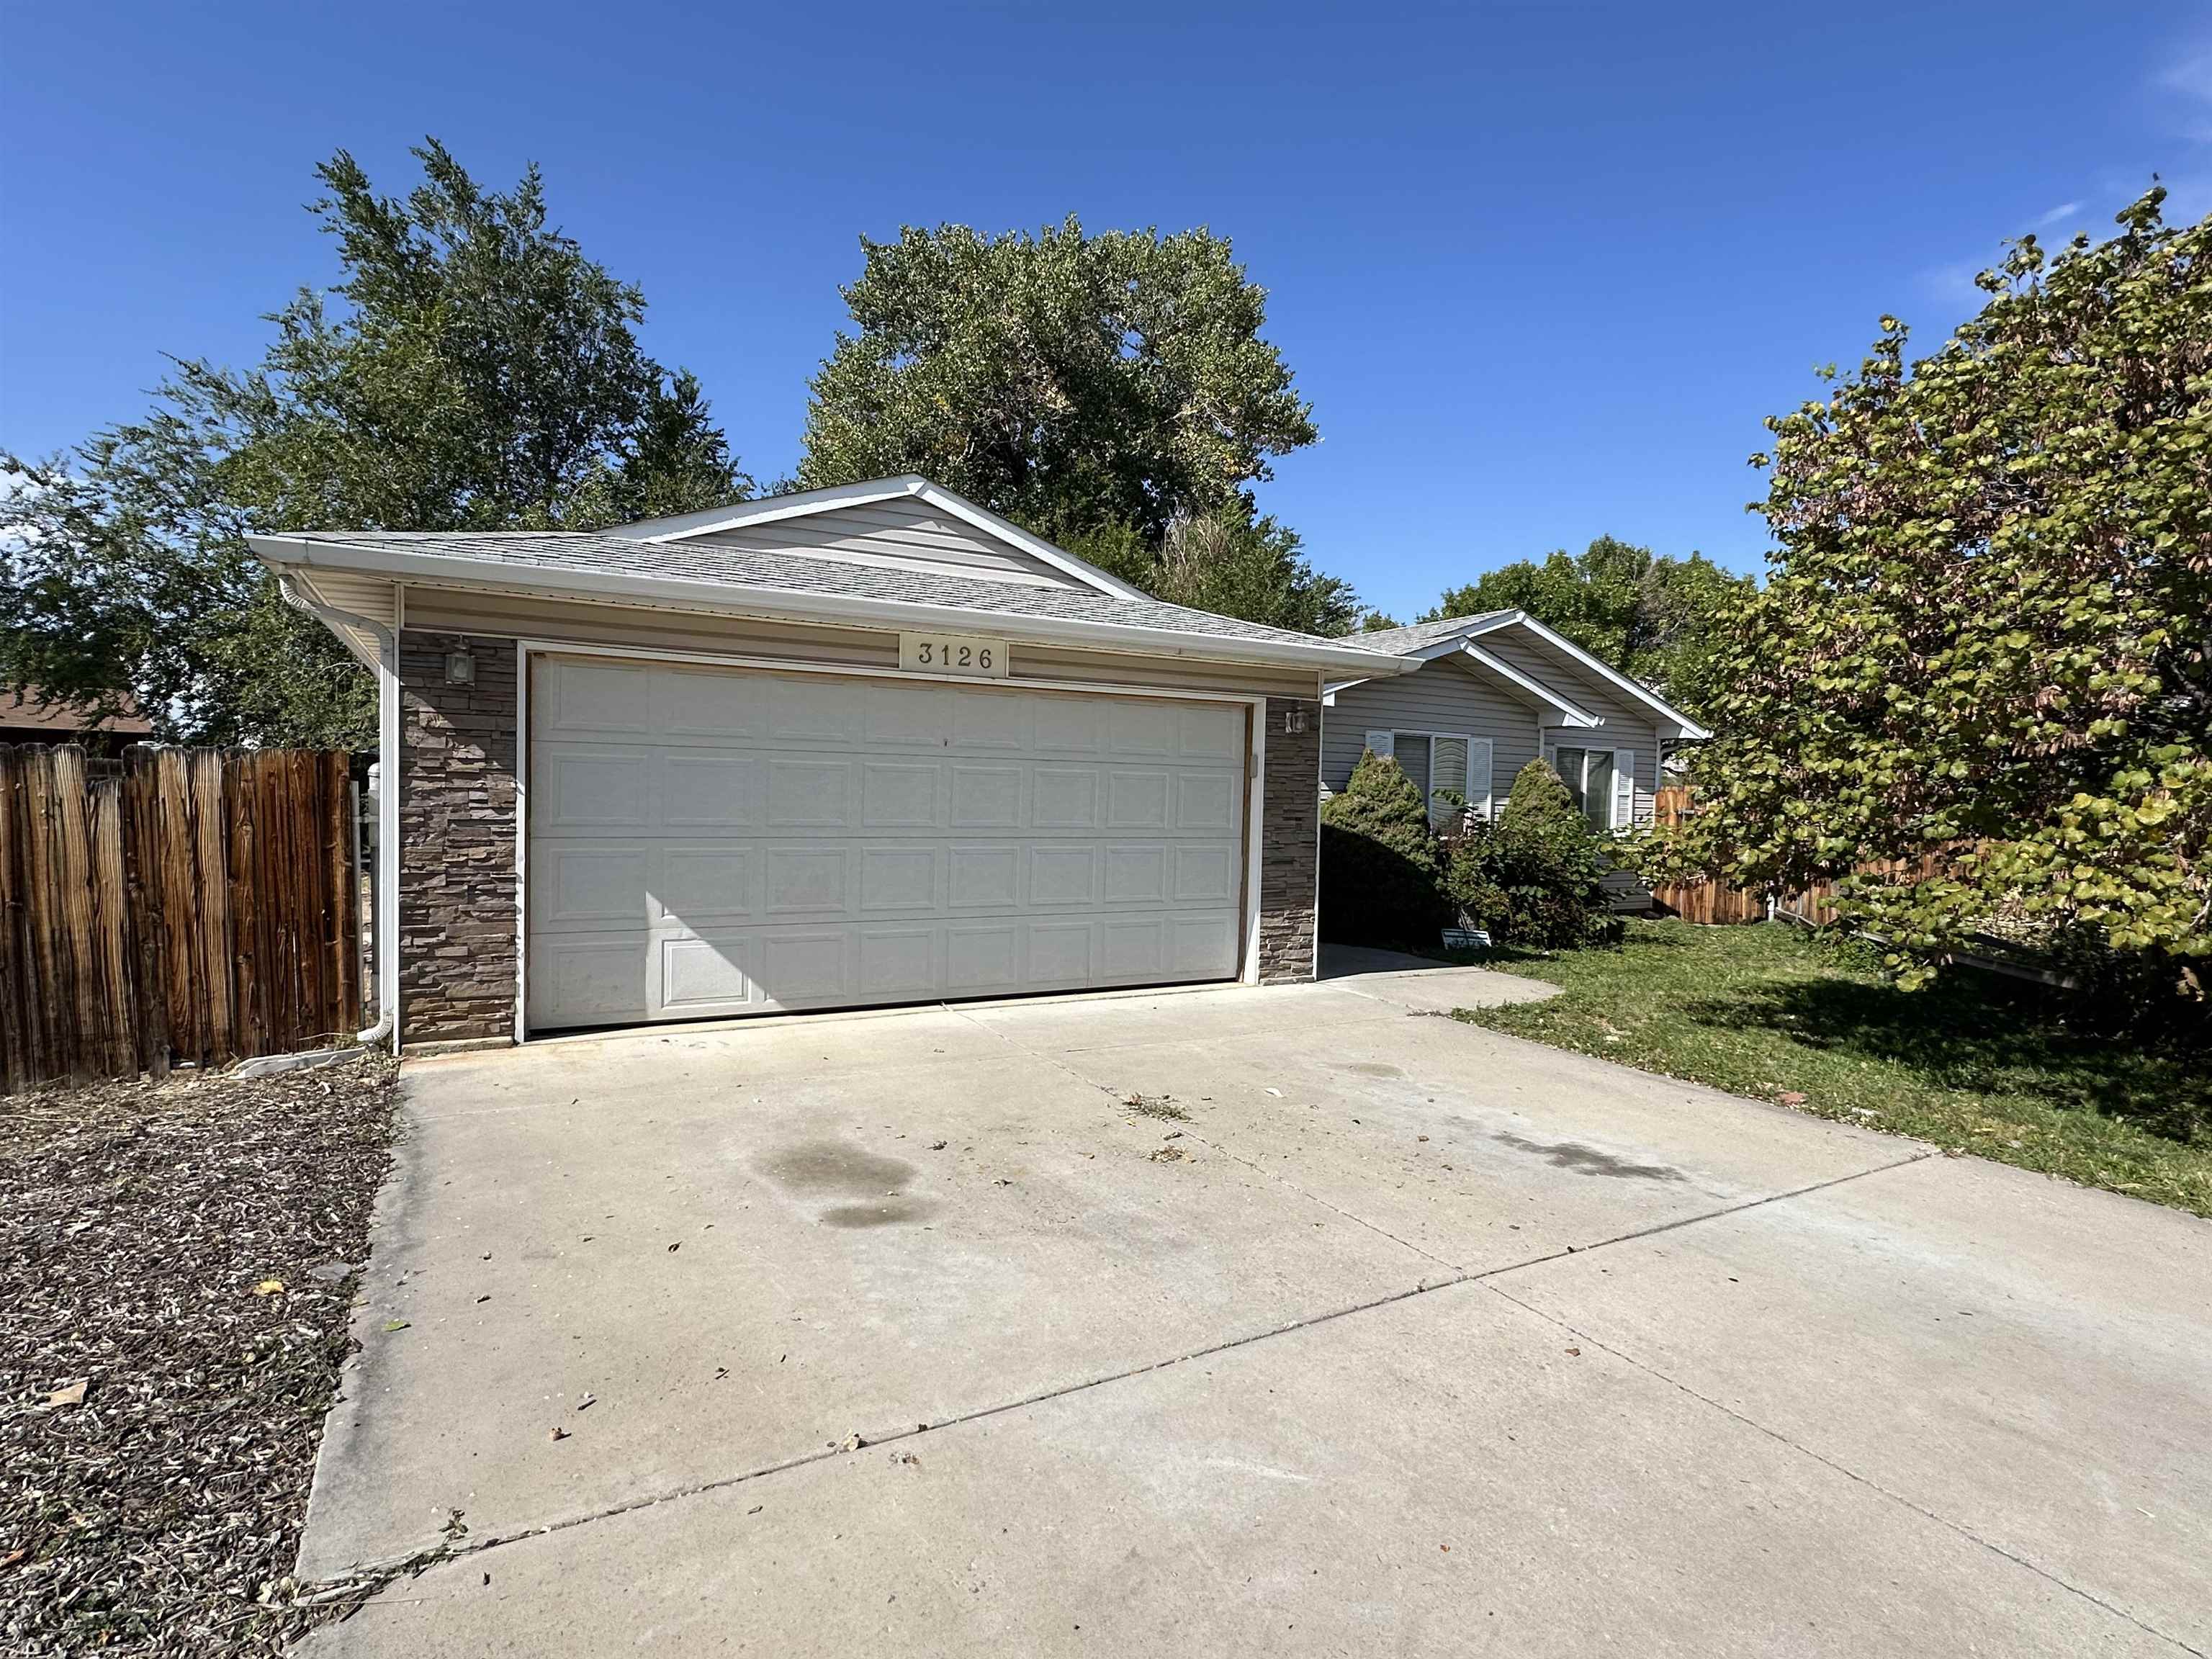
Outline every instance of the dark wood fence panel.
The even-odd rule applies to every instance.
[[[120,775],[90,776],[80,749],[0,746],[0,1090],[13,1091],[45,1080],[164,1073],[174,1062],[205,1065],[316,1046],[356,1029],[360,1017],[360,879],[351,827],[349,758],[343,752],[185,750],[141,746],[127,750]]]

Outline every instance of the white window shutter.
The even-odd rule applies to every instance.
[[[1485,819],[1492,817],[1492,739],[1485,738],[1468,738],[1466,795],[1469,805]]]
[[[1365,735],[1365,748],[1379,758],[1393,758],[1395,755],[1394,732],[1389,730],[1367,732]]]
[[[1463,809],[1447,805],[1435,793],[1441,789],[1460,793],[1467,778],[1470,739],[1462,734],[1437,733],[1432,738],[1430,816],[1432,825],[1441,826],[1456,821]]]
[[[1613,800],[1611,822],[1613,828],[1619,830],[1632,828],[1634,823],[1637,752],[1631,748],[1613,750]]]

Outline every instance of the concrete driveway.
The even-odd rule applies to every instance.
[[[2184,1215],[1482,1032],[1431,1011],[1537,988],[1468,969],[1236,988],[827,1018],[568,1042],[409,1066],[410,1134],[377,1231],[355,1362],[328,1429],[301,1560],[312,1577],[445,1551],[304,1646],[311,1655],[853,1654],[2144,1655],[2212,1651],[2212,1226]]]

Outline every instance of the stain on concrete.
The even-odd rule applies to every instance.
[[[901,1195],[872,1204],[853,1204],[836,1206],[821,1212],[817,1218],[823,1225],[840,1230],[859,1230],[915,1223],[933,1212],[934,1206],[924,1201]]]
[[[1556,1167],[1585,1175],[1678,1182],[1687,1178],[1680,1170],[1668,1165],[1638,1164],[1622,1159],[1594,1146],[1571,1141],[1549,1143],[1527,1139],[1509,1132],[1497,1132],[1493,1139],[1515,1150],[1540,1156]]]
[[[822,1139],[795,1144],[762,1157],[754,1166],[772,1182],[796,1198],[845,1200],[820,1212],[816,1218],[823,1224],[845,1231],[912,1223],[933,1211],[933,1206],[902,1191],[915,1173],[914,1165],[834,1140]]]
[[[1398,1078],[1406,1075],[1401,1067],[1382,1062],[1348,1062],[1344,1069],[1358,1074],[1376,1078]]]

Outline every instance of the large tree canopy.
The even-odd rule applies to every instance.
[[[1122,523],[1157,544],[1176,518],[1213,514],[1269,473],[1269,459],[1314,442],[1318,434],[1277,349],[1261,337],[1266,295],[1233,260],[1230,242],[1206,231],[1086,234],[1073,216],[1060,227],[989,238],[962,225],[904,228],[896,242],[863,241],[864,270],[843,292],[854,323],[814,379],[799,482],[809,488],[917,471],[1055,539]]]
[[[1506,609],[1522,610],[1596,655],[1653,687],[1690,713],[1701,713],[1717,690],[1712,674],[1717,640],[1732,611],[1757,586],[1751,578],[1734,576],[1698,552],[1681,560],[1607,536],[1596,538],[1579,556],[1556,550],[1540,562],[1522,559],[1442,594],[1438,605],[1419,619],[1425,621]]]
[[[717,503],[748,493],[692,377],[665,371],[637,342],[644,299],[547,226],[543,180],[532,167],[511,192],[486,191],[434,140],[416,152],[425,179],[404,200],[378,196],[352,156],[342,151],[316,170],[327,192],[309,210],[336,242],[342,278],[327,296],[306,289],[271,319],[276,336],[260,364],[243,372],[181,360],[148,416],[95,434],[72,455],[42,463],[0,457],[12,487],[0,502],[0,686],[31,685],[91,707],[129,692],[169,737],[214,742],[362,743],[373,727],[366,679],[319,626],[285,608],[241,538],[255,529],[588,527]]]
[[[1750,884],[1796,884],[1874,860],[1936,858],[1932,880],[1863,883],[1859,916],[1912,953],[1990,929],[2191,976],[2184,961],[2212,947],[2212,222],[2169,228],[2156,190],[2119,216],[2120,234],[2098,246],[2081,237],[2053,259],[2027,239],[1980,283],[1991,297],[1935,356],[1906,367],[1904,325],[1887,318],[1871,356],[1828,397],[1776,419],[1765,515],[1780,544],[1768,581],[1721,641],[1717,736],[1692,762],[1702,808],[1686,824],[1678,854]]]
[[[1333,634],[1346,631],[1357,612],[1348,584],[1314,571],[1292,531],[1257,513],[1249,486],[1271,476],[1270,459],[1315,442],[1317,432],[1278,349],[1261,337],[1266,295],[1234,261],[1229,242],[1206,231],[1086,234],[1074,218],[1042,232],[988,237],[961,225],[904,229],[896,242],[865,241],[862,275],[843,291],[854,322],[814,380],[799,483],[811,489],[909,471],[922,473],[1080,554],[1158,597],[1277,626]]]

